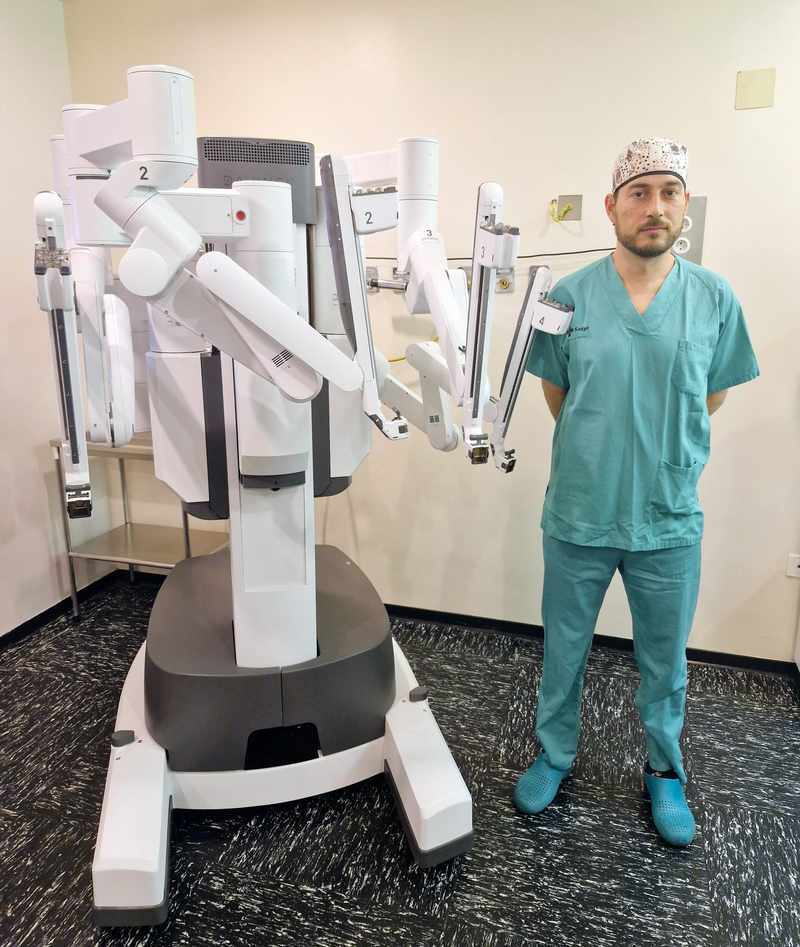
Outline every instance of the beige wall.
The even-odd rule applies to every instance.
[[[68,595],[68,586],[58,488],[48,441],[59,433],[56,387],[47,320],[36,305],[32,261],[34,231],[31,205],[36,191],[53,187],[48,137],[60,130],[60,110],[70,93],[62,4],[54,0],[1,0],[0,5],[0,75],[2,90],[2,148],[0,152],[0,178],[4,183],[3,224],[0,228],[0,297],[2,301],[2,367],[0,371],[0,545],[0,635],[5,633]],[[104,526],[110,513],[102,499],[92,523],[83,523],[75,530],[78,541]],[[96,487],[103,495],[105,472],[101,466],[95,471]],[[90,572],[78,571],[81,583],[100,573],[96,568]]]
[[[796,172],[800,138],[800,68],[796,59],[800,4],[785,2],[591,2],[407,3],[213,2],[111,4],[97,0],[67,0],[65,8],[73,94],[76,101],[110,102],[125,95],[125,68],[139,63],[168,62],[188,69],[196,75],[199,133],[306,138],[323,151],[385,148],[405,134],[435,134],[442,142],[441,226],[451,254],[468,253],[475,189],[481,180],[496,179],[506,186],[507,219],[521,227],[523,250],[529,253],[608,246],[611,237],[601,204],[615,152],[631,137],[654,134],[680,137],[690,145],[692,190],[709,198],[705,264],[729,277],[746,307],[764,378],[734,392],[713,422],[713,456],[701,486],[707,514],[703,593],[691,644],[697,647],[788,660],[792,654],[800,586],[783,575],[786,553],[800,549],[797,428],[796,222],[800,217]],[[406,444],[377,443],[349,493],[318,505],[321,535],[351,552],[389,602],[538,623],[542,566],[537,523],[546,478],[552,426],[533,381],[524,389],[510,437],[521,458],[512,476],[467,467],[461,454],[435,455],[417,434]],[[426,320],[405,318],[396,298],[388,295],[375,309],[377,339],[388,355],[402,353],[404,340],[431,332]],[[768,110],[734,112],[736,70],[777,66],[776,107]],[[548,222],[545,209],[551,196],[576,192],[584,194],[583,224],[562,227]],[[134,504],[152,521],[175,516],[173,502],[142,477],[135,487]],[[631,633],[621,588],[612,587],[598,630],[623,636]],[[520,294],[499,298],[496,356],[509,338]],[[46,415],[53,395],[41,352],[46,389],[37,394],[38,412]],[[584,260],[567,257],[553,262],[560,275]],[[391,249],[383,237],[374,239],[373,254]]]

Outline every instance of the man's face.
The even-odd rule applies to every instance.
[[[685,212],[688,204],[689,196],[680,180],[672,174],[650,174],[623,185],[615,194],[606,196],[606,210],[620,244],[638,256],[647,258],[656,257],[669,251],[681,233]]]

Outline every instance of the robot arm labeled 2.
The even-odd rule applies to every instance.
[[[367,299],[363,256],[357,234],[351,202],[350,176],[345,160],[329,154],[321,159],[320,168],[325,204],[328,233],[333,260],[335,281],[341,314],[363,376],[363,410],[383,434],[392,440],[406,437],[408,432],[406,419],[397,410],[394,419],[386,418],[380,408],[380,392],[375,350],[372,336]],[[396,211],[393,219],[390,194],[386,193],[375,212],[367,211],[363,218],[372,233],[395,225]]]
[[[436,230],[438,187],[438,144],[434,139],[414,138],[401,140],[397,152],[379,152],[342,159],[332,155],[322,160],[322,180],[326,198],[328,228],[337,276],[337,292],[356,341],[357,358],[373,372],[375,363],[366,299],[363,260],[357,236],[398,226],[398,258],[395,280],[374,282],[374,287],[402,290],[409,313],[430,313],[436,327],[438,342],[412,343],[405,355],[419,375],[421,397],[404,386],[381,365],[380,399],[423,431],[437,450],[452,450],[458,445],[458,432],[451,419],[450,398],[462,409],[462,430],[466,452],[472,463],[487,463],[491,443],[502,444],[502,436],[491,442],[483,427],[497,416],[487,375],[496,269],[514,266],[519,242],[519,230],[502,224],[503,193],[499,185],[485,182],[479,189],[474,231],[472,293],[468,293],[464,272],[448,268],[443,240]],[[504,453],[495,463],[502,470],[514,468]],[[514,401],[506,395],[507,427]]]
[[[232,192],[179,188],[197,168],[193,80],[189,73],[168,66],[141,66],[128,70],[128,98],[107,107],[68,107],[65,111],[65,126],[71,174],[75,188],[81,242],[96,245],[130,245],[119,264],[119,277],[124,287],[276,386],[292,401],[308,401],[320,391],[322,376],[347,392],[362,385],[362,370],[299,317],[297,313],[227,255],[217,252],[202,253],[204,237],[223,237],[232,243],[250,236],[248,199],[236,194],[237,206],[232,207]]]

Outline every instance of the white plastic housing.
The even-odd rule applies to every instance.
[[[94,443],[111,443],[108,404],[110,397],[106,372],[103,312],[105,289],[105,251],[95,247],[76,246],[71,251],[70,256],[74,279],[76,299],[79,312],[83,345],[83,356],[88,412],[88,427],[89,439]]]
[[[316,223],[313,228],[313,254],[311,262],[311,270],[313,285],[312,289],[314,304],[312,316],[314,327],[321,333],[328,335],[343,335],[345,331],[340,309],[331,248],[328,235],[325,202],[322,187],[317,187],[316,192],[316,206],[317,214]]]
[[[407,256],[407,245],[412,235],[421,230],[437,231],[437,215],[439,160],[439,142],[432,138],[407,138],[399,141],[398,168],[398,260],[401,268]]]
[[[135,377],[132,339],[128,309],[124,301],[111,294],[104,294],[103,301],[106,348],[110,395],[110,421],[112,442],[116,447],[124,446],[133,438],[135,417]]]
[[[194,95],[194,79],[191,73],[176,67],[164,65],[141,65],[129,69],[127,73],[132,156],[140,160],[172,160],[197,164],[196,141],[197,137]]]
[[[311,447],[309,406],[288,401],[271,382],[240,365],[236,365],[237,428],[240,472],[247,475],[277,475],[305,468]],[[237,242],[230,257],[286,305],[296,311],[297,305],[295,280],[294,235],[291,212],[291,190],[287,184],[269,182],[236,182],[235,187],[247,200],[254,221],[249,237]],[[297,320],[302,322],[302,316],[295,314]]]
[[[76,177],[70,178],[69,194],[74,208],[74,222],[76,237],[81,244],[88,246],[117,247],[125,247],[130,245],[131,239],[96,203],[97,194],[108,185],[108,180],[105,176],[80,178]]]
[[[332,477],[347,477],[353,474],[368,454],[372,444],[372,434],[373,426],[363,411],[361,391],[345,392],[335,386],[329,386],[330,471]],[[349,341],[345,335],[329,336],[329,341],[345,355],[352,358],[354,353]]]
[[[210,343],[199,334],[181,323],[172,315],[153,305],[148,303],[148,350],[153,352],[176,353],[186,353],[197,352],[210,349]]]
[[[170,354],[149,352],[146,357],[155,476],[169,487],[187,503],[208,501],[208,487],[205,430],[200,353]]]
[[[50,137],[51,155],[53,170],[53,185],[55,189],[61,197],[63,202],[67,197],[68,182],[67,165],[67,156],[65,136],[63,135],[55,135]]]
[[[34,215],[38,243],[67,249],[62,198],[54,191],[42,191],[37,193],[34,199]],[[44,310],[52,307],[41,305]],[[59,304],[58,308],[63,308],[63,305]]]
[[[154,908],[163,903],[166,891],[169,838],[169,814],[172,789],[165,751],[153,741],[137,740],[123,747],[112,749],[105,788],[101,818],[92,866],[94,902],[96,908],[139,909]]]
[[[227,305],[228,318],[244,342],[252,346],[254,351],[268,353],[270,378],[293,400],[310,400],[319,392],[321,385],[320,374],[344,390],[360,389],[363,376],[359,367],[344,356],[254,278],[245,273],[231,260],[223,254],[212,252],[203,255],[197,263],[197,275],[202,284]]]
[[[249,235],[238,240],[234,250],[237,255],[245,251],[293,253],[295,236],[292,212],[291,185],[283,182],[241,180],[234,182],[233,187],[248,203],[252,208],[254,225],[249,228]]]
[[[198,233],[207,238],[232,238],[238,240],[247,236],[250,231],[250,218],[248,202],[236,190],[218,189],[181,188],[173,191],[161,191],[162,196]]]
[[[398,176],[398,154],[396,149],[348,155],[344,157],[349,173],[350,180],[353,186],[368,187],[383,186],[395,184]]]
[[[86,173],[97,174],[100,169],[94,163],[81,156],[84,148],[82,131],[84,123],[80,120],[85,116],[99,112],[105,108],[101,105],[91,104],[70,104],[62,107],[62,119],[66,152],[66,170],[68,175],[72,176]]]
[[[152,298],[162,293],[176,272],[186,264],[200,249],[200,235],[182,215],[170,205],[169,201],[161,194],[156,194],[138,208],[125,225],[126,232],[136,235],[133,243],[120,262],[118,268],[119,278],[129,291],[144,298]]]
[[[406,696],[397,701],[387,714],[384,753],[406,816],[417,845],[424,854],[472,833],[472,803],[470,793],[443,737],[427,700],[413,702]]]

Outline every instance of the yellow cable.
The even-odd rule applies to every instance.
[[[557,199],[552,199],[549,204],[549,210],[551,219],[557,223],[562,223],[573,208],[573,205],[567,203],[559,214],[557,211]]]
[[[395,364],[401,362],[406,361],[406,356],[399,356],[392,358],[388,359],[388,364]],[[425,341],[436,342],[440,341],[438,336],[434,336],[434,337]]]

